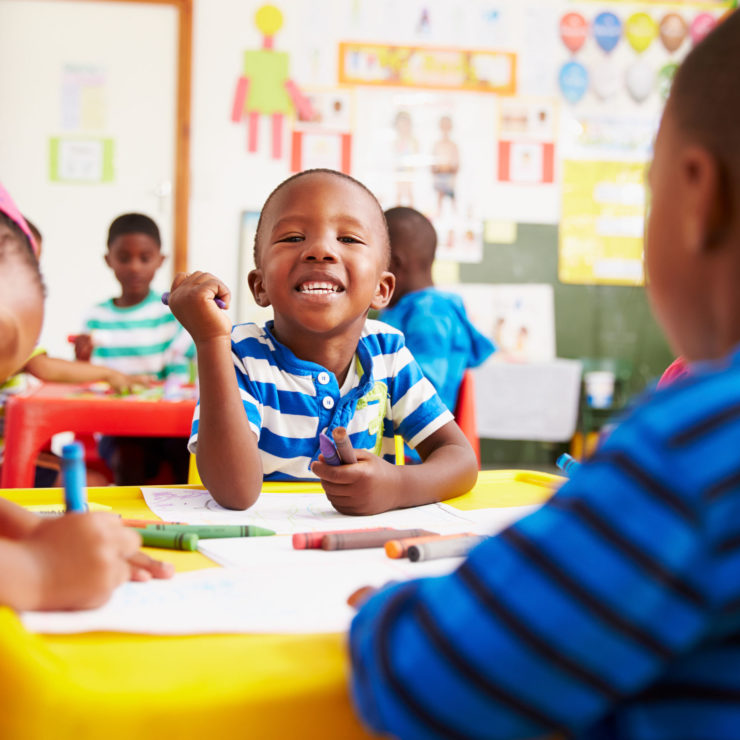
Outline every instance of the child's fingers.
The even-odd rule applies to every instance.
[[[185,281],[188,276],[186,272],[178,272],[175,276],[172,282],[171,287],[171,291],[173,291],[178,287]]]
[[[356,465],[330,465],[320,459],[311,464],[311,470],[323,481],[345,485],[349,484],[355,480],[357,475]]]
[[[153,577],[162,579],[171,578],[174,574],[174,566],[170,563],[159,561],[151,557],[143,552],[139,551],[127,560],[131,567],[131,580],[148,580]]]

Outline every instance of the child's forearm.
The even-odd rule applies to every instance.
[[[230,337],[221,337],[198,345],[197,349],[200,396],[197,457],[198,470],[204,483],[217,502],[229,508],[244,509],[252,505],[260,494],[262,482],[262,470],[256,439],[249,426],[240,395],[232,359]]]
[[[53,358],[46,355],[39,355],[29,360],[24,369],[41,380],[51,382],[86,383],[88,382],[105,381],[111,376],[111,370],[106,367],[81,361],[70,361],[59,358]]]
[[[417,449],[423,460],[423,464],[404,466],[401,470],[403,484],[402,499],[398,506],[411,506],[443,500],[464,494],[474,486],[477,479],[478,469],[477,460],[473,451],[463,434],[454,422],[450,422],[421,443]]]

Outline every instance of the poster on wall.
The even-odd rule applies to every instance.
[[[114,178],[113,159],[113,139],[108,139],[73,137],[52,137],[50,141],[49,154],[49,177],[52,182],[86,184],[94,184],[112,182]]]
[[[101,131],[105,129],[107,114],[106,100],[107,76],[104,68],[95,64],[65,64],[62,69],[60,104],[61,109],[60,114],[61,129],[66,132],[79,131]]]
[[[516,56],[513,52],[440,47],[378,44],[365,42],[340,42],[339,47],[339,81],[343,84],[387,86],[467,91],[513,95],[516,91]]]
[[[368,89],[357,91],[357,120],[353,148],[353,173],[377,195],[384,209],[397,206],[408,206],[423,212],[434,224],[438,234],[438,259],[471,262],[482,260],[482,222],[492,202],[495,177],[496,97],[470,94]]]
[[[470,320],[481,332],[493,340],[498,348],[492,359],[505,362],[545,362],[554,359],[556,354],[553,286],[549,284],[461,284],[443,287],[443,289],[458,294],[463,300]]]
[[[638,162],[598,161],[576,161],[568,160],[563,163],[562,218],[559,231],[559,248],[558,275],[561,282],[583,284],[642,285],[644,281],[643,270],[643,240],[645,205],[644,164]]]

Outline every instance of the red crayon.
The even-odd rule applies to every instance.
[[[145,520],[122,518],[122,524],[127,527],[141,528],[145,528],[152,525],[179,525],[183,523],[161,521],[163,520]]]
[[[390,532],[394,529],[385,527],[375,527],[377,528],[356,529],[338,530],[315,532],[301,533],[297,533],[292,536],[293,549],[321,549],[323,538],[327,535],[331,534],[346,533],[369,532],[386,531]]]

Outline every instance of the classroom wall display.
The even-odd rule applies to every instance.
[[[567,160],[563,164],[562,220],[559,232],[559,251],[558,274],[560,280],[565,283],[639,285],[643,284],[643,235],[646,195],[643,181],[645,168],[640,162],[608,162]]]
[[[313,168],[326,168],[338,170],[349,174],[351,170],[352,131],[354,120],[354,97],[351,91],[336,88],[323,90],[304,91],[310,108],[301,109],[293,127],[291,153],[291,171],[296,172]]]
[[[502,284],[490,285],[466,283],[442,288],[460,296],[463,300],[470,320],[481,332],[493,340],[498,349],[492,360],[507,362],[542,362],[554,359],[556,355],[554,297],[553,286],[546,284]]]
[[[52,137],[49,143],[49,180],[56,183],[97,184],[113,182],[114,176],[114,141],[109,138]]]
[[[416,208],[429,217],[437,229],[439,241],[438,258],[466,262],[480,261],[482,246],[482,222],[493,199],[496,160],[495,143],[496,117],[496,97],[464,93],[448,93],[374,89],[358,89],[356,93],[357,113],[353,152],[353,173],[375,193],[384,209],[400,205]]]
[[[271,150],[273,159],[281,159],[283,151],[284,118],[297,110],[301,117],[310,120],[313,115],[312,106],[289,75],[289,55],[285,52],[279,52],[274,49],[274,36],[283,25],[283,16],[281,11],[273,5],[262,5],[255,14],[255,24],[263,35],[262,49],[249,49],[244,52],[242,74],[238,77],[232,103],[231,120],[236,124],[246,119],[247,129],[247,150],[256,153],[258,145],[258,124],[260,115],[269,115],[271,119]]]
[[[378,44],[363,42],[340,42],[339,47],[339,81],[344,84],[388,86],[468,91],[509,95],[516,93],[516,55],[510,52],[489,50]]]
[[[70,64],[63,65],[60,95],[60,124],[62,131],[68,132],[85,131],[101,131],[105,129],[107,114],[106,96],[107,76],[104,68],[95,64]]]

